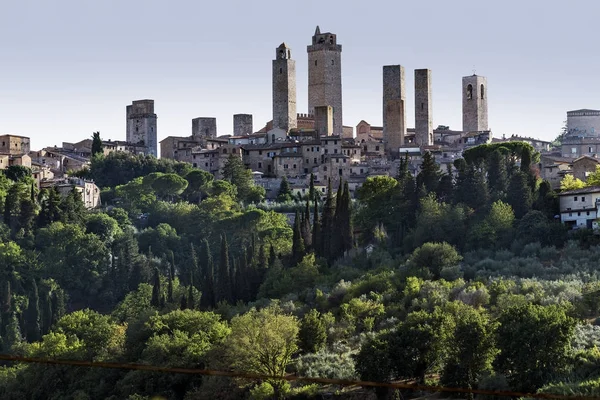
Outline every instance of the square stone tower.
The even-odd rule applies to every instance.
[[[315,112],[314,116],[315,120],[315,129],[319,136],[332,136],[334,128],[333,121],[334,115],[332,106],[315,106]]]
[[[139,100],[134,102],[126,107],[126,138],[127,142],[135,144],[140,144],[148,148],[148,153],[156,157],[158,153],[157,148],[157,116],[154,112],[154,100]]]
[[[474,75],[462,78],[463,124],[463,131],[467,132],[478,131],[488,131],[488,114],[487,91],[487,78],[473,74]]]
[[[397,156],[399,151],[399,147],[403,145],[406,132],[406,123],[405,104],[406,98],[405,75],[405,69],[400,65],[383,66],[383,135],[384,147],[387,154],[393,157]]]
[[[273,128],[279,128],[287,131],[297,127],[296,87],[296,71],[295,60],[291,60],[291,49],[283,42],[276,50],[276,59],[272,61],[273,93]]]
[[[432,102],[431,81],[431,70],[427,69],[417,69],[415,72],[415,141],[418,146],[427,146],[433,144]]]
[[[337,44],[337,39],[335,34],[329,33],[321,33],[319,27],[317,26],[311,45],[307,46],[308,58],[308,109],[309,113],[313,113],[316,106],[329,106],[333,107],[333,116],[334,120],[333,135],[343,135],[342,110],[342,87],[341,64],[341,56],[342,46]]]
[[[216,118],[212,117],[200,117],[192,119],[192,136],[194,140],[204,139],[209,138],[215,138],[217,135],[217,129]]]
[[[233,136],[244,136],[253,133],[253,116],[250,114],[234,114],[233,117]]]

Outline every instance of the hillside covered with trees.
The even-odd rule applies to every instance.
[[[538,156],[528,144],[512,142],[471,148],[455,163],[456,175],[440,170],[429,152],[416,179],[408,171],[408,159],[402,160],[396,176],[369,177],[353,200],[347,183],[329,187],[323,199],[311,189],[306,198],[296,199],[284,180],[276,204],[263,203],[264,193],[238,158],[230,157],[220,180],[187,164],[123,154],[95,155],[90,169],[80,173],[102,187],[103,208],[87,211],[76,191],[65,197],[54,190],[38,190],[27,169],[10,168],[0,175],[0,352],[41,358],[145,364],[166,367],[202,368],[263,374],[275,377],[287,375],[390,382],[403,381],[452,387],[586,395],[600,395],[600,239],[591,231],[568,232],[554,217],[558,212],[557,196],[548,183],[539,179],[535,166]],[[420,393],[290,383],[276,378],[262,381],[138,371],[5,362],[0,365],[0,398],[5,399],[149,399],[157,395],[169,399],[225,399],[312,398],[324,392],[343,398],[353,393],[361,398],[417,397]]]

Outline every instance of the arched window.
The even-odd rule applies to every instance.
[[[468,100],[472,99],[472,96],[473,88],[471,84],[470,83],[467,87],[467,98]]]
[[[227,154],[227,149],[224,148],[223,150],[223,154]]]
[[[484,86],[485,85],[481,84],[480,89],[481,95],[481,99],[482,99],[486,98],[484,96],[485,91],[484,93],[485,88],[484,90]]]

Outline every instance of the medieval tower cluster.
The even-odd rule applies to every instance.
[[[337,43],[337,36],[330,32],[322,33],[317,25],[311,44],[307,46],[308,60],[308,115],[314,118],[314,129],[321,135],[330,135],[343,136],[343,119],[341,57],[342,46]],[[400,148],[406,145],[407,128],[405,68],[400,65],[385,65],[383,69],[383,133],[382,138],[387,156],[395,157],[399,154]],[[283,42],[276,50],[276,56],[273,62],[273,127],[281,129],[287,132],[298,127],[296,99],[296,66],[291,54],[291,49]],[[423,147],[432,146],[435,142],[433,120],[432,73],[430,69],[415,69],[414,74],[414,96],[415,122],[413,146]],[[463,132],[479,132],[488,131],[487,90],[487,82],[485,77],[474,75],[463,78],[462,85],[463,113]],[[238,135],[238,130],[234,129],[234,134]]]

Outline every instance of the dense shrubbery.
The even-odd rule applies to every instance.
[[[303,376],[386,381],[398,378],[453,386],[567,393],[595,394],[600,373],[600,330],[592,322],[600,318],[600,283],[596,266],[600,253],[600,242],[591,231],[571,236],[553,219],[557,199],[546,183],[538,181],[531,163],[536,156],[527,145],[473,148],[456,164],[457,176],[442,173],[427,153],[421,173],[413,179],[403,159],[397,177],[369,178],[352,203],[347,185],[319,200],[314,194],[296,202],[283,182],[278,203],[260,203],[264,193],[253,185],[250,176],[236,158],[230,158],[222,181],[184,164],[119,154],[95,157],[88,175],[95,178],[111,199],[103,210],[86,211],[75,192],[63,198],[55,191],[37,191],[29,175],[18,169],[0,177],[0,334],[2,351],[31,356],[142,363],[166,366],[231,369],[281,376],[289,371]],[[280,379],[258,382],[113,370],[85,370],[29,365],[8,365],[0,368],[0,395],[4,398],[73,398],[140,399],[158,395],[173,399],[218,398],[311,398],[322,388],[284,384]],[[295,214],[291,224],[284,213]],[[375,393],[385,398],[385,389]]]

